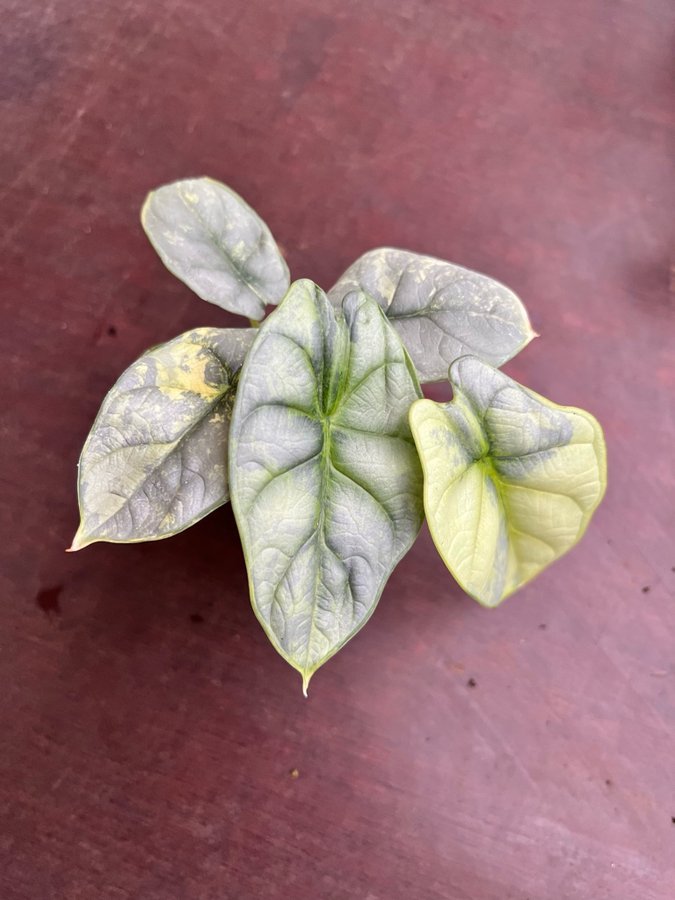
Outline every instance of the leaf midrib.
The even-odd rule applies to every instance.
[[[228,268],[231,274],[246,286],[262,304],[263,310],[268,301],[259,291],[255,285],[237,263],[222,242],[222,238],[212,229],[203,217],[200,210],[196,206],[189,203],[180,191],[180,197],[188,211],[193,213],[223,257],[228,264]],[[260,228],[260,223],[256,222],[260,229],[254,250],[260,250],[265,229]],[[252,251],[247,255],[246,262],[252,256],[254,251]]]
[[[345,395],[338,384],[338,390],[332,408],[321,410],[320,418],[322,429],[322,439],[319,498],[319,513],[315,528],[317,540],[321,542],[326,551],[330,550],[325,538],[325,512],[332,457],[331,451],[332,447],[331,420],[340,409],[344,401],[350,394]],[[329,383],[336,372],[348,374],[350,370],[352,341],[350,333],[343,319],[338,318],[335,346],[342,350],[337,359],[331,353]],[[318,600],[318,590],[321,574],[320,560],[316,570],[310,619],[310,628],[305,649],[305,658],[303,668],[303,680],[310,676],[309,659],[313,636],[316,629],[316,611]],[[326,357],[325,349],[322,358],[321,379],[316,372],[317,394],[317,401],[330,402],[330,397],[324,396],[326,381],[325,375]],[[347,342],[340,342],[340,328],[346,331]]]

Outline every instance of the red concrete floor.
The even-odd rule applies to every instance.
[[[0,896],[4,900],[250,900],[671,900],[675,895],[675,584],[674,471],[675,307],[671,268],[675,107],[671,77],[674,10],[669,0],[448,0],[353,0],[108,2],[3,0],[0,66],[2,266],[2,454],[0,672]],[[541,335],[506,370],[557,402],[588,407],[607,430],[610,481],[607,497],[579,548],[495,612],[483,611],[451,582],[425,533],[395,573],[368,627],[313,679],[309,700],[302,699],[299,677],[273,652],[250,610],[242,556],[229,507],[173,540],[128,547],[100,544],[70,557],[63,553],[77,525],[74,465],[101,398],[121,370],[145,348],[191,327],[236,321],[196,298],[163,268],[139,229],[138,211],[146,191],[170,179],[208,173],[232,185],[260,211],[282,243],[295,277],[311,276],[326,288],[356,255],[376,245],[397,245],[433,254],[494,275],[521,294]]]

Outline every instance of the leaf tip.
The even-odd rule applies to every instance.
[[[95,542],[95,539],[92,539],[86,536],[83,530],[82,526],[80,526],[77,531],[73,539],[70,547],[66,548],[66,552],[70,553],[79,551],[80,550]]]
[[[300,674],[302,674],[302,691],[303,695],[307,700],[308,696],[308,689],[309,683],[313,673],[304,671]]]

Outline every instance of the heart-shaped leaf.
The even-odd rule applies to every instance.
[[[534,393],[474,357],[465,357],[454,363],[449,373],[455,399],[447,405],[421,399],[410,408],[410,423],[424,471],[424,506],[431,534],[441,557],[464,590],[485,606],[495,606],[579,541],[606,488],[606,453],[601,427],[591,415],[579,409],[559,406]]]
[[[407,420],[409,405],[420,396],[414,369],[397,335],[375,302],[358,293],[346,297],[342,310],[335,310],[321,289],[307,279],[294,283],[279,308],[264,322],[243,367],[230,431],[230,478],[232,503],[244,548],[254,610],[278,652],[302,674],[305,692],[311,675],[361,628],[372,612],[393,568],[413,543],[422,522],[421,470]]]
[[[263,317],[266,305],[279,303],[289,285],[288,268],[268,227],[249,205],[237,193],[209,177],[185,180],[166,185],[149,194],[142,210],[141,219],[147,235],[167,268],[202,298],[227,310],[258,321]]]
[[[497,281],[473,271],[430,257],[391,248],[381,248],[366,253],[351,265],[328,294],[332,302],[339,305],[346,293],[358,288],[377,301],[399,333],[415,365],[422,383],[445,378],[450,364],[463,355],[472,354],[497,367],[517,354],[536,334],[532,329],[524,306],[515,294]]]
[[[165,538],[183,530],[228,500],[227,465],[227,444],[230,418],[239,370],[255,335],[255,329],[227,329],[197,328],[147,352],[126,370],[105,398],[80,457],[78,486],[81,522],[71,549],[77,550],[97,541],[136,542]]]

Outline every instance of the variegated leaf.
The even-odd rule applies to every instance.
[[[80,457],[78,489],[82,522],[71,547],[74,551],[97,541],[134,542],[165,538],[183,530],[228,500],[227,445],[230,418],[239,371],[256,330],[199,328],[180,336],[145,353],[125,371],[105,399]]]
[[[411,406],[410,423],[424,471],[424,505],[431,534],[441,557],[462,587],[484,606],[495,606],[578,542],[604,493],[606,482],[606,455],[602,431],[596,420],[584,410],[559,406],[525,388],[492,367],[471,356],[455,361],[449,373],[455,399],[446,405],[422,399]]]

